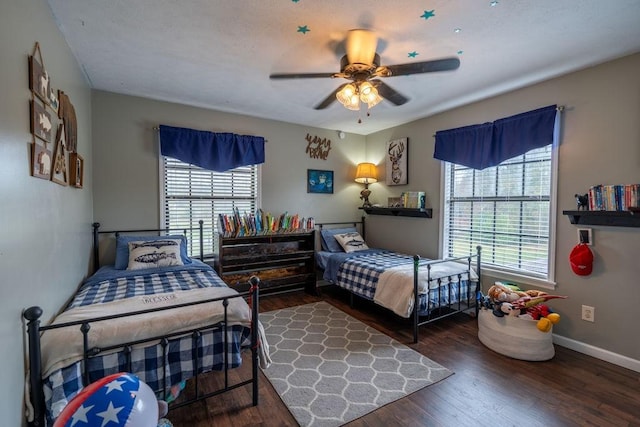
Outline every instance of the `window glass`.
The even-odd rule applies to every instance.
[[[482,246],[482,259],[485,266],[538,279],[549,280],[550,234],[552,157],[552,147],[549,145],[510,159],[497,166],[480,171],[449,163],[445,163],[444,200],[444,232],[443,251],[445,257],[465,256],[478,245]]]
[[[257,206],[258,186],[258,165],[245,166],[224,172],[214,172],[164,156],[162,161],[163,169],[161,186],[163,193],[163,203],[161,217],[165,228],[178,229],[197,228],[200,220],[203,221],[204,234],[202,242],[205,256],[210,256],[217,252],[218,226],[218,214],[232,214],[235,207],[241,212],[255,212]],[[198,231],[194,230],[188,236],[189,245],[188,250],[190,256],[200,256],[200,240]]]

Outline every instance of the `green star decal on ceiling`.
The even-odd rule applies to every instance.
[[[418,52],[414,51],[408,53],[408,57],[413,58],[415,58],[418,54]]]
[[[297,32],[304,34],[305,34],[310,31],[310,30],[307,25],[303,25],[305,26],[298,26]]]
[[[430,18],[435,16],[434,11],[436,10],[431,10],[429,11],[425,10],[423,15],[421,15],[421,18],[423,18],[426,20],[428,20]]]
[[[298,0],[292,0],[292,2],[296,3],[300,1]]]

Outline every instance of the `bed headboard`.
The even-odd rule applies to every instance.
[[[108,250],[113,246],[113,253],[115,253],[115,237],[124,234],[137,234],[142,235],[157,236],[181,233],[186,237],[189,231],[197,231],[199,238],[199,260],[204,261],[203,221],[199,220],[199,227],[183,228],[145,229],[131,230],[121,230],[105,231],[99,230],[101,224],[97,222],[92,224],[93,230],[93,257],[94,273],[101,267],[100,259],[101,251],[101,236],[107,236],[112,235],[114,238],[111,244],[105,243],[102,247]]]
[[[316,223],[316,227],[319,234],[322,229],[331,228],[335,228],[356,227],[359,231],[361,236],[366,240],[365,227],[365,217],[363,216],[360,221],[350,221],[334,222]],[[319,246],[320,244],[320,238],[318,233],[316,241],[316,245]]]

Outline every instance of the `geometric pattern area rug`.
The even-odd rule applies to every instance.
[[[384,405],[450,376],[452,372],[417,352],[372,328],[325,302],[319,302],[259,314],[264,327],[273,363],[263,371],[300,426],[326,427],[339,426],[362,416]]]

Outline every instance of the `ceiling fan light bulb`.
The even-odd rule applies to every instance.
[[[375,93],[371,94],[373,96],[368,97],[367,101],[366,102],[368,106],[369,109],[373,107],[381,102],[383,98],[382,97],[378,95],[377,90]]]
[[[345,85],[341,90],[336,93],[336,97],[338,101],[345,105],[349,104],[351,102],[351,98],[356,94],[356,88],[353,84],[349,83],[349,84]]]
[[[370,108],[378,104],[382,99],[379,95],[377,89],[369,83],[366,91],[361,91],[360,97],[361,101],[368,104]]]
[[[360,106],[360,101],[358,95],[354,93],[350,98],[349,106],[347,108],[354,110],[359,110]]]
[[[361,96],[369,96],[375,89],[370,82],[366,81],[360,84],[359,89]]]
[[[348,31],[346,42],[346,51],[350,64],[359,64],[372,65],[376,53],[377,43],[377,37],[372,31],[363,29],[356,29]]]

